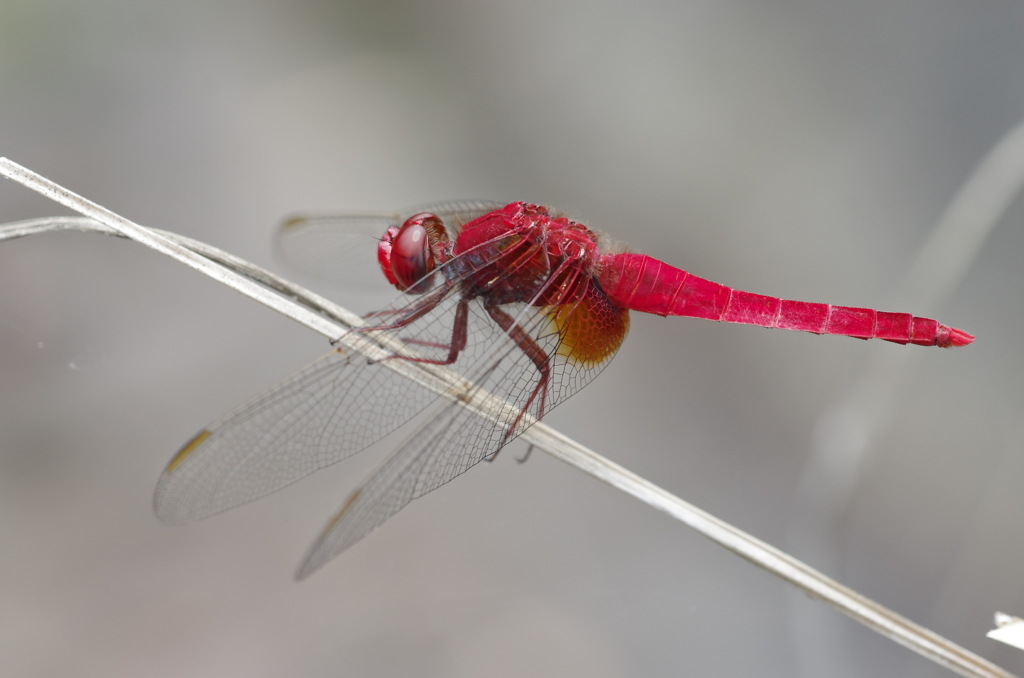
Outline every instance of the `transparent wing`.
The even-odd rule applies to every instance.
[[[377,267],[376,246],[389,227],[399,226],[409,217],[420,212],[431,212],[441,217],[453,238],[465,223],[502,207],[503,202],[463,200],[432,203],[392,213],[357,215],[300,215],[288,219],[276,230],[274,242],[275,252],[281,261],[296,270],[304,272],[322,280],[345,285],[365,285],[367,281],[384,280]]]
[[[351,495],[339,511],[326,525],[308,553],[297,574],[302,579],[377,528],[411,501],[441,486],[498,451],[543,415],[588,384],[608,364],[629,326],[624,312],[618,319],[598,317],[598,323],[606,323],[602,330],[618,334],[619,340],[596,360],[580,361],[577,352],[565,349],[566,332],[556,327],[551,318],[552,310],[520,305],[514,319],[545,353],[550,374],[545,401],[534,396],[541,374],[529,355],[505,333],[481,361],[469,379],[473,391],[484,389],[506,400],[512,405],[497,422],[481,416],[456,401],[447,405],[378,468],[365,484]],[[572,309],[561,308],[562,314]]]
[[[399,376],[363,356],[335,350],[201,431],[173,458],[159,480],[153,502],[159,518],[174,525],[201,519],[270,493],[360,451],[408,420],[434,400],[436,394]]]
[[[177,524],[200,519],[266,495],[363,449],[408,421],[439,396],[433,391],[413,383],[380,364],[379,358],[392,353],[441,363],[447,358],[460,294],[457,282],[419,298],[401,297],[391,306],[375,314],[374,323],[402,325],[393,329],[359,330],[359,334],[369,341],[381,340],[391,347],[373,362],[361,354],[333,351],[202,430],[173,457],[158,482],[153,501],[159,518]],[[470,314],[468,343],[452,366],[455,372],[471,370],[490,345],[501,339],[503,332],[487,319]],[[490,257],[475,255],[481,266],[503,256],[496,248]],[[424,304],[437,303],[423,314]],[[459,265],[458,257],[445,265]],[[438,279],[446,279],[439,268]]]

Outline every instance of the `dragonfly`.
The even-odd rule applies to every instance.
[[[374,231],[379,268],[388,282],[402,292],[391,305],[365,316],[365,324],[349,331],[381,347],[373,358],[339,346],[324,356],[200,431],[173,456],[157,483],[154,504],[159,518],[173,525],[198,520],[269,494],[366,448],[433,406],[436,410],[378,468],[327,523],[308,552],[296,576],[302,579],[373,531],[410,502],[439,487],[496,453],[547,413],[584,387],[608,364],[626,338],[631,311],[947,348],[968,345],[975,338],[966,332],[911,314],[797,301],[740,291],[696,276],[646,255],[628,251],[574,220],[537,204],[460,201],[431,205],[391,215],[296,218],[282,226],[281,243],[323,252],[344,233]],[[445,366],[449,387],[467,397],[447,398],[387,367],[392,360],[423,366]],[[475,391],[491,393],[509,403],[501,417],[488,418],[464,404]]]

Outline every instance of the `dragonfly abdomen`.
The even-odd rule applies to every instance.
[[[915,317],[910,314],[879,311],[867,308],[859,308],[779,299],[733,289],[719,321],[743,323],[767,327],[847,336],[864,339],[880,339],[901,344],[948,347],[963,345],[973,340],[972,336],[928,318]]]
[[[834,334],[866,339],[877,338],[897,343],[949,347],[965,345],[973,341],[973,336],[930,319],[917,317],[904,313],[894,313],[817,303],[794,301],[741,291],[698,277],[642,254],[622,253],[603,257],[598,274],[601,287],[612,300],[624,308],[666,316],[682,316],[825,334]]]

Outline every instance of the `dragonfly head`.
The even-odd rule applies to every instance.
[[[434,286],[434,272],[437,265],[446,259],[445,245],[449,243],[449,237],[441,219],[433,214],[424,212],[412,216],[399,227],[393,226],[388,229],[378,245],[378,261],[389,282],[401,291],[412,294],[423,294]]]

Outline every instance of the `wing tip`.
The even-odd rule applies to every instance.
[[[345,549],[347,545],[339,549],[335,546],[331,549],[331,553],[325,555],[324,548],[327,543],[328,536],[332,534],[341,521],[358,501],[363,490],[360,488],[353,491],[339,510],[332,516],[321,530],[315,542],[301,564],[295,575],[296,581],[302,581],[322,566],[326,562]]]
[[[176,472],[187,459],[205,442],[209,439],[212,433],[209,429],[202,429],[179,449],[168,463],[157,484],[153,500],[154,512],[161,521],[170,525],[180,525],[191,522],[203,516],[197,516],[193,505],[174,500],[172,495],[168,493],[168,485],[174,482]]]
[[[202,429],[179,449],[168,463],[164,471],[165,474],[171,474],[202,444],[212,435],[211,431],[207,429]]]

